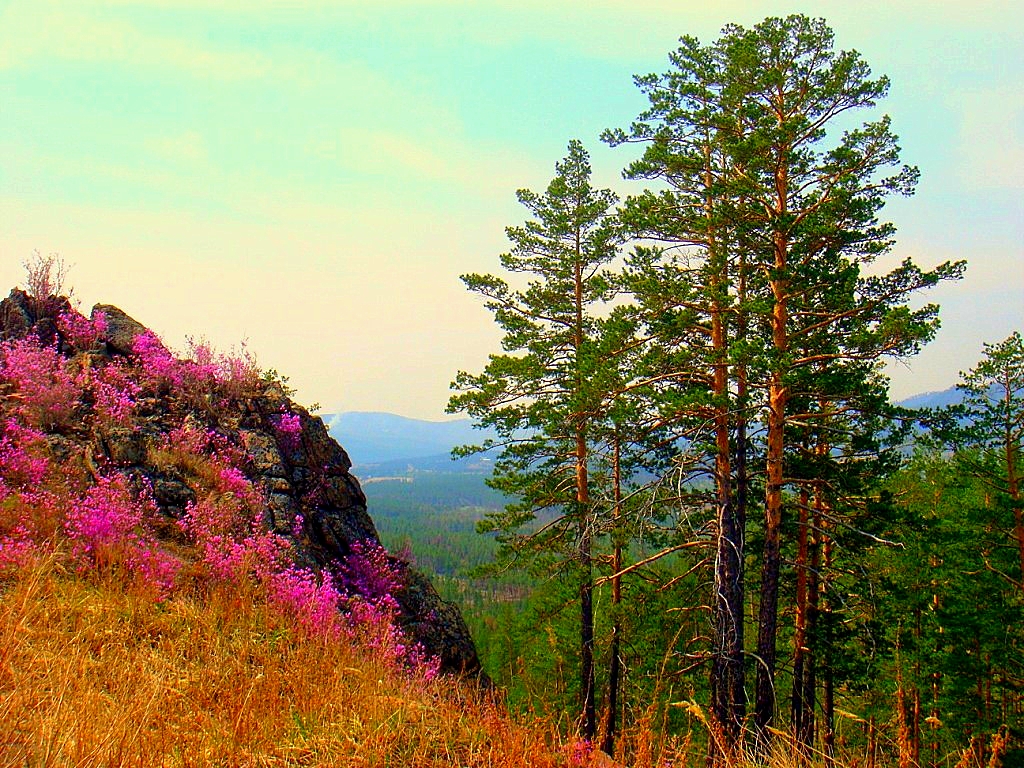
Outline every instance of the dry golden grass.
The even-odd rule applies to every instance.
[[[107,583],[85,580],[65,571],[58,556],[51,556],[0,586],[0,766],[549,766],[565,764],[547,726],[514,724],[498,706],[453,680],[424,681],[387,667],[346,644],[301,636],[264,610],[249,596],[224,590],[156,605],[149,595],[127,591],[111,577]]]
[[[299,632],[265,609],[255,593],[210,586],[196,579],[173,600],[158,604],[150,593],[127,586],[114,568],[99,576],[81,577],[70,570],[59,551],[0,580],[0,768],[87,766],[352,766],[362,768],[514,766],[614,768],[620,765],[598,752],[587,762],[559,737],[553,720],[514,721],[502,707],[471,686],[452,679],[425,680],[382,663],[365,650]],[[619,746],[633,768],[704,766],[707,752],[702,739],[666,736],[654,707],[619,736]],[[737,754],[727,761],[727,768],[804,768],[827,760],[802,758],[780,738],[770,758]]]

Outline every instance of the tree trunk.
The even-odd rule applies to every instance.
[[[803,740],[805,713],[809,707],[805,697],[805,667],[809,653],[807,631],[807,607],[809,548],[809,494],[805,486],[800,489],[798,515],[798,551],[795,565],[797,578],[794,632],[793,682],[791,697],[791,713],[794,735],[798,744],[805,748],[809,745]]]
[[[814,745],[815,725],[816,660],[814,651],[818,606],[818,573],[820,566],[820,552],[817,531],[820,525],[820,490],[815,491],[815,513],[811,516],[809,492],[802,488],[800,496],[797,573],[797,598],[794,643],[794,677],[792,695],[792,714],[794,735],[804,755],[809,755]]]
[[[613,623],[609,667],[607,716],[601,748],[607,755],[614,756],[614,748],[619,702],[619,694],[621,671],[620,647],[622,630],[619,611],[621,606],[621,572],[623,563],[620,530],[622,514],[621,506],[621,486],[620,443],[617,433],[614,439],[613,468],[614,520],[615,539],[613,548],[612,605]]]
[[[715,572],[714,618],[715,630],[711,671],[712,710],[725,735],[725,750],[732,751],[737,745],[741,731],[745,702],[736,700],[736,689],[742,689],[743,665],[743,611],[742,566],[743,534],[738,522],[732,496],[732,450],[730,427],[728,376],[724,317],[720,307],[716,306],[712,319],[712,340],[716,357],[714,376],[715,410],[715,440],[716,444],[715,473],[717,519]]]
[[[768,728],[773,724],[776,705],[775,681],[779,580],[781,565],[781,542],[784,430],[786,401],[786,392],[779,374],[773,374],[769,394],[765,527],[758,628],[757,654],[758,658],[755,694],[755,724],[760,739],[766,743],[770,740]]]
[[[771,320],[773,353],[778,357],[772,364],[773,369],[769,377],[766,452],[766,489],[765,522],[757,652],[758,660],[755,694],[755,726],[762,744],[770,741],[769,728],[773,723],[776,706],[775,683],[779,580],[781,567],[781,535],[783,504],[785,430],[789,392],[784,376],[784,358],[789,348],[789,318],[787,302],[788,282],[786,278],[789,244],[786,233],[780,227],[774,234],[774,273],[770,281],[773,302]],[[776,209],[772,212],[782,220],[788,215],[788,183],[787,166],[782,162],[776,173]],[[778,149],[780,157],[788,156],[788,147]]]
[[[832,540],[828,532],[828,523],[826,517],[829,511],[819,488],[816,500],[816,527],[820,538],[821,562],[818,592],[821,606],[817,612],[822,631],[820,654],[822,658],[822,710],[821,717],[822,749],[829,764],[833,764],[835,756],[835,716],[834,671],[832,665],[827,660],[831,658],[834,641],[834,616],[832,609],[827,575],[832,567]]]
[[[593,741],[596,735],[595,676],[594,663],[594,635],[592,541],[593,537],[590,503],[588,470],[589,448],[584,415],[576,415],[577,425],[575,431],[576,494],[578,523],[578,556],[580,571],[579,595],[580,599],[580,695],[582,715],[581,736],[588,741]],[[574,345],[577,356],[582,349],[584,340],[583,317],[583,277],[580,257],[581,249],[579,235],[577,231],[576,249],[577,257],[574,267],[576,325],[574,331]],[[583,388],[583,381],[579,379],[576,383],[579,390]]]

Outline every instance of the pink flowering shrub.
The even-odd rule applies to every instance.
[[[379,544],[372,541],[352,543],[350,554],[337,566],[345,598],[343,604],[346,614],[346,635],[372,649],[390,663],[414,670],[429,680],[438,673],[440,660],[427,654],[421,645],[411,641],[397,623],[399,605],[395,595],[405,584],[400,567]]]
[[[302,430],[301,419],[300,415],[281,412],[270,417],[280,447],[286,452],[293,452],[298,448],[301,442],[301,434]]]
[[[238,350],[233,349],[228,353],[216,353],[207,342],[188,339],[189,354],[203,376],[217,384],[224,395],[228,397],[238,397],[258,391],[262,378],[262,373],[254,356],[243,341]]]
[[[212,495],[196,503],[189,504],[179,525],[197,547],[201,561],[212,578],[217,581],[238,583],[247,578],[252,578],[262,584],[274,573],[286,567],[289,561],[290,545],[286,538],[274,533],[262,523],[263,509],[253,510],[229,493],[220,496]]]
[[[15,418],[9,418],[2,426],[3,431],[0,437],[0,502],[16,490],[33,489],[41,483],[49,468],[49,460],[42,452],[45,442],[45,436],[41,432],[22,426]]]
[[[188,376],[196,383],[202,383],[208,385],[218,380],[219,376],[219,364],[218,355],[209,343],[204,341],[198,342],[190,338],[187,340],[188,350],[188,357],[180,363],[186,371]]]
[[[251,482],[239,468],[232,466],[226,466],[219,470],[217,487],[221,492],[231,494],[241,501],[245,501],[255,506],[262,500],[256,492]]]
[[[154,333],[147,331],[135,337],[132,350],[139,367],[146,372],[148,384],[159,391],[167,391],[198,404],[221,404],[225,399],[236,398],[257,392],[262,382],[262,374],[252,354],[242,345],[241,351],[224,354],[216,352],[208,342],[188,339],[188,355],[182,359],[176,358]]]
[[[224,435],[213,429],[199,427],[186,423],[165,434],[159,446],[160,451],[183,458],[189,458],[194,465],[199,457],[208,465],[214,476],[208,483],[211,487],[219,487],[219,477],[221,470],[227,467],[238,467],[244,464],[246,459],[243,450]]]
[[[64,359],[53,345],[43,345],[32,336],[0,342],[0,381],[12,389],[16,400],[16,409],[29,424],[42,427],[52,427],[68,423],[78,403],[80,391],[73,377],[68,371]]]
[[[582,768],[593,765],[594,745],[590,740],[576,738],[571,741],[565,747],[568,759],[568,763],[571,768]]]
[[[133,493],[126,478],[120,474],[103,478],[72,503],[67,513],[65,531],[72,545],[72,554],[81,564],[105,570],[121,563],[142,583],[153,588],[161,595],[170,594],[178,568],[178,562],[158,548],[155,537],[147,526],[147,518],[157,513],[156,505],[148,489]]]
[[[125,426],[130,424],[141,390],[131,369],[120,361],[112,361],[93,369],[88,369],[88,378],[80,381],[81,387],[91,390],[96,416],[100,422]]]
[[[61,334],[77,351],[88,351],[94,349],[98,344],[99,340],[105,333],[107,329],[107,323],[105,315],[101,312],[91,319],[71,309],[71,311],[61,312],[57,319],[57,327]]]
[[[50,463],[45,453],[45,437],[42,433],[23,426],[10,417],[2,426],[0,438],[0,572],[12,567],[22,567],[39,551],[39,544],[44,535],[45,526],[41,524],[52,514],[49,495],[38,489],[49,472]]]
[[[28,564],[34,555],[38,553],[39,549],[34,533],[28,526],[21,524],[0,535],[0,574],[10,568],[19,568]]]
[[[105,557],[108,551],[134,541],[139,536],[143,526],[143,505],[148,500],[133,498],[125,478],[119,474],[112,477],[102,478],[98,484],[88,489],[82,497],[74,502],[68,513],[65,527],[77,555],[97,561]]]
[[[183,374],[179,361],[172,355],[155,334],[148,330],[132,339],[132,351],[139,368],[152,381],[171,386],[180,387],[183,381]]]
[[[342,577],[342,582],[347,593],[357,595],[372,603],[384,603],[397,605],[394,599],[394,594],[403,584],[403,577],[398,565],[391,559],[384,548],[372,541],[352,542],[350,553],[341,564],[339,569]]]
[[[290,566],[271,573],[267,581],[268,599],[271,605],[293,620],[305,631],[310,634],[339,638],[343,631],[340,610],[342,595],[336,587],[330,574],[325,572],[319,580],[310,569]]]

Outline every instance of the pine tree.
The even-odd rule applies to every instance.
[[[521,290],[492,275],[469,274],[462,279],[470,290],[483,295],[503,333],[504,354],[492,355],[481,375],[460,372],[452,387],[461,391],[450,399],[449,412],[465,412],[498,433],[501,452],[489,483],[518,501],[485,520],[484,529],[497,532],[508,553],[515,555],[535,554],[556,562],[556,567],[570,567],[578,583],[581,736],[592,741],[596,734],[593,590],[593,551],[598,512],[590,473],[595,429],[604,408],[605,369],[599,355],[603,308],[615,293],[606,269],[618,252],[618,232],[613,209],[618,200],[612,192],[591,187],[589,158],[580,141],[569,142],[568,155],[556,165],[556,175],[543,194],[520,189],[517,197],[533,216],[524,225],[506,230],[513,247],[500,261],[506,271],[531,277]]]
[[[687,37],[670,57],[672,71],[636,79],[652,105],[629,130],[606,134],[611,143],[640,142],[648,146],[642,159],[627,169],[627,177],[660,180],[667,189],[626,201],[627,221],[635,234],[671,244],[654,252],[653,266],[683,290],[661,292],[673,297],[672,312],[690,325],[672,342],[678,353],[665,359],[677,367],[667,375],[688,389],[706,382],[706,415],[714,425],[713,455],[717,505],[716,631],[712,680],[715,713],[732,735],[742,718],[743,646],[738,640],[735,582],[740,581],[746,510],[735,505],[746,483],[733,478],[730,457],[745,456],[744,424],[755,419],[764,426],[764,537],[757,618],[755,727],[766,739],[776,714],[776,668],[783,525],[788,490],[795,486],[790,464],[801,437],[793,428],[798,412],[828,420],[849,410],[849,401],[873,378],[875,364],[884,357],[910,355],[935,334],[937,306],[911,310],[906,301],[916,291],[959,276],[963,264],[946,264],[928,272],[907,261],[886,275],[869,274],[874,258],[890,250],[895,227],[877,218],[887,196],[912,193],[918,171],[899,164],[899,148],[886,116],[837,136],[836,124],[850,111],[873,108],[889,89],[886,77],[874,79],[858,53],[833,50],[833,33],[823,21],[792,16],[767,19],[751,29],[727,25],[717,43],[706,47]],[[820,388],[807,373],[836,368],[846,373]],[[803,403],[818,403],[821,416],[808,412]]]
[[[961,427],[954,432],[953,442],[960,448],[959,459],[966,469],[982,479],[1003,505],[1011,511],[1013,531],[1010,535],[1017,549],[1019,568],[1016,583],[1024,594],[1024,506],[1022,502],[1020,461],[1024,442],[1024,342],[1019,332],[1015,332],[999,344],[984,344],[983,359],[971,370],[961,374],[961,383],[956,386],[964,396],[963,405],[952,410]]]

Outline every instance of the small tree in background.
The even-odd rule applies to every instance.
[[[1011,511],[1013,532],[1010,536],[1017,550],[1020,569],[1015,580],[1019,589],[1024,593],[1024,512],[1021,495],[1020,459],[1024,442],[1024,340],[1019,332],[1015,332],[999,344],[985,344],[982,360],[972,369],[961,374],[961,382],[956,387],[964,396],[963,403],[948,410],[954,425],[946,438],[957,450],[957,460],[966,471],[983,482],[996,508]]]

